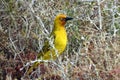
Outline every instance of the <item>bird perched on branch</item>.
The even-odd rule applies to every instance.
[[[50,35],[51,38],[52,36],[53,40],[53,45],[51,44],[50,46],[49,41],[46,41],[44,45],[42,50],[41,51],[38,55],[37,58],[41,60],[53,60],[57,58],[57,56],[58,58],[60,54],[61,55],[65,49],[68,41],[67,39],[67,35],[65,27],[65,25],[68,20],[72,20],[74,18],[68,17],[64,14],[58,14],[55,19],[54,22],[54,26],[52,31]],[[38,66],[39,62],[35,62],[37,63],[34,63],[30,69],[29,68],[28,73],[31,72],[32,69]]]

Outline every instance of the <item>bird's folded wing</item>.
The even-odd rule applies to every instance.
[[[37,57],[38,59],[42,57],[42,55],[43,57],[45,53],[50,50],[50,48],[49,41],[47,39],[44,43],[44,45],[41,51],[39,52]]]
[[[44,43],[44,45],[42,49],[38,54],[37,58],[39,59],[43,57],[47,52],[51,50],[52,46],[51,48],[50,42],[47,38]],[[52,42],[55,42],[54,41],[55,36],[51,35],[53,36],[50,36]],[[53,44],[54,44],[55,43],[53,43]]]

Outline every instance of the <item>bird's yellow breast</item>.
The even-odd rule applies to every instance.
[[[57,49],[59,54],[60,54],[65,50],[67,43],[67,35],[65,29],[61,29],[63,30],[55,31],[55,37],[56,35],[55,39],[54,43],[56,43],[54,45],[56,49]]]

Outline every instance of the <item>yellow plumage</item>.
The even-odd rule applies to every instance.
[[[68,41],[67,40],[67,35],[65,27],[65,25],[68,20],[72,20],[74,18],[67,17],[66,15],[62,14],[58,14],[55,19],[54,22],[54,27],[52,32],[50,36],[51,37],[55,38],[53,39],[54,41],[53,42],[53,46],[52,48],[50,44],[49,46],[49,41],[46,41],[44,46],[43,47],[43,48],[40,53],[39,53],[37,58],[43,60],[51,60],[56,59],[61,53],[62,55],[62,53],[65,49]],[[36,66],[40,63],[37,62],[35,63],[34,63],[32,67],[28,70],[28,73],[31,72],[32,69],[36,67],[38,67]]]

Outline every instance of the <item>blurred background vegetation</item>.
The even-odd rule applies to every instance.
[[[42,80],[119,80],[120,78],[120,22],[120,0],[0,0],[0,80],[10,80],[14,79],[21,80],[31,79]],[[35,60],[36,55],[41,49],[44,43],[44,39],[50,35],[48,34],[52,31],[54,18],[58,13],[63,13],[74,18],[74,20],[67,23],[66,26],[68,37],[69,42],[65,52],[56,60],[45,64],[41,64],[38,70],[31,73],[33,74],[27,75],[25,73],[29,67],[24,65],[32,60]],[[26,66],[21,71],[20,69]]]

